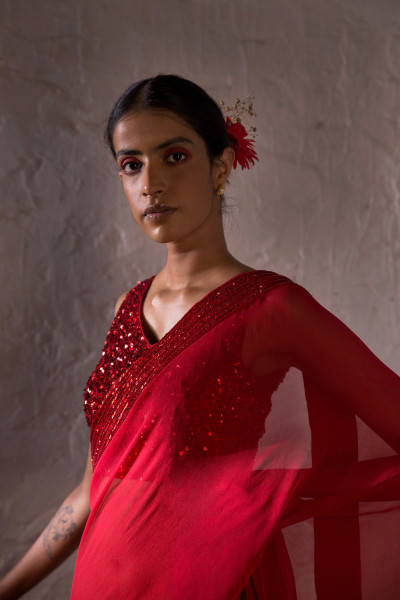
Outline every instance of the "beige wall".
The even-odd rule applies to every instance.
[[[232,250],[245,263],[290,275],[354,329],[391,367],[400,372],[400,6],[397,0],[153,0],[0,0],[1,56],[1,162],[0,246],[1,250],[1,449],[2,481],[0,502],[3,537],[1,565],[5,569],[37,534],[82,471],[88,440],[81,408],[82,390],[101,350],[116,298],[139,279],[154,273],[162,264],[163,250],[144,240],[133,224],[113,165],[102,145],[103,122],[114,100],[133,80],[161,72],[173,72],[192,78],[217,98],[228,102],[253,93],[256,98],[259,164],[253,171],[233,174],[226,198],[232,206],[225,223]],[[72,562],[26,598],[61,600],[68,597]]]

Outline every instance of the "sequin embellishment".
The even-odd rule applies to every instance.
[[[133,363],[138,357],[142,355],[148,344],[142,334],[140,325],[139,310],[141,299],[152,279],[140,282],[127,295],[112,323],[106,339],[101,358],[86,385],[84,393],[84,410],[87,421],[90,426],[93,419],[106,394],[111,386]]]
[[[156,344],[151,345],[143,335],[140,317],[141,303],[152,279],[139,283],[128,295],[112,324],[108,334],[102,357],[90,379],[85,391],[85,408],[88,421],[91,425],[92,460],[95,466],[117,430],[122,424],[137,398],[160,371],[179,354],[216,325],[272,288],[291,281],[284,277],[267,271],[252,271],[238,275],[208,294],[193,306],[171,330]],[[207,443],[203,443],[203,452],[208,452],[209,447],[213,447],[212,431],[207,431]],[[185,446],[179,451],[185,454]]]

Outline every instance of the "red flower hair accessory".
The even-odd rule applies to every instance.
[[[236,169],[238,164],[243,168],[241,169],[249,168],[254,165],[256,160],[259,160],[254,148],[254,140],[249,138],[246,130],[240,121],[232,122],[228,116],[225,121],[227,131],[230,145],[235,151],[235,158],[233,164],[233,168]]]
[[[238,163],[243,169],[252,167],[259,159],[254,148],[254,139],[249,138],[249,134],[241,121],[241,114],[246,113],[251,116],[255,116],[253,108],[253,97],[249,97],[242,101],[238,99],[232,107],[226,106],[224,102],[220,103],[222,110],[226,113],[231,113],[225,118],[225,123],[230,145],[235,150],[235,156],[233,167],[236,170]],[[254,138],[256,132],[256,128],[250,126],[249,130]]]

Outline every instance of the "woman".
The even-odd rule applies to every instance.
[[[83,480],[24,559],[5,580],[0,598],[15,598],[57,564],[77,545],[87,519],[78,554],[72,599],[288,599],[296,598],[296,585],[304,597],[330,598],[397,597],[388,588],[370,597],[369,559],[377,544],[385,548],[399,523],[400,495],[400,450],[399,378],[382,364],[347,327],[320,306],[305,290],[284,277],[265,271],[256,271],[236,260],[226,249],[220,206],[232,166],[242,158],[243,143],[212,99],[199,86],[175,76],[160,76],[133,84],[118,101],[110,117],[106,134],[135,220],[146,235],[168,248],[165,268],[120,298],[101,358],[85,390],[85,412],[91,428],[91,454]],[[307,549],[295,530],[294,558],[288,554],[284,528],[312,519],[314,564],[297,569]],[[386,442],[378,458],[358,457],[357,415]],[[380,514],[386,520],[378,541],[369,539],[365,521]],[[398,560],[390,551],[384,562]],[[246,161],[256,159],[250,148]]]

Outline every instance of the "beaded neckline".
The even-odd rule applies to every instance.
[[[177,328],[178,328],[188,319],[190,319],[192,312],[195,312],[215,294],[219,294],[220,291],[235,284],[238,279],[246,276],[249,277],[254,274],[267,273],[263,270],[252,270],[239,273],[229,279],[206,294],[199,300],[192,305],[188,310],[166,334],[154,342],[150,342],[145,332],[143,325],[144,318],[143,315],[143,304],[149,289],[155,277],[153,276],[143,282],[143,287],[141,291],[140,301],[138,303],[138,308],[137,321],[144,343],[150,348],[156,346],[166,338],[172,336]]]

